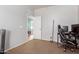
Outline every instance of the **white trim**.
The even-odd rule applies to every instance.
[[[5,52],[6,52],[12,49],[22,45],[27,42],[31,41],[32,39],[28,40],[27,40],[21,43],[14,47],[12,47],[8,49],[5,50]]]
[[[8,49],[5,50],[5,52],[9,51],[10,50],[20,46],[27,42],[31,41],[32,40],[34,39],[29,39],[25,41],[14,47],[12,47]],[[49,40],[43,39],[43,40],[47,41],[51,41]]]
[[[52,39],[41,39],[47,41],[52,41]]]

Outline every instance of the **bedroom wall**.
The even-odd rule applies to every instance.
[[[15,47],[24,42],[27,40],[27,16],[32,15],[33,15],[33,11],[32,13],[33,10],[27,6],[23,6],[19,5],[20,6],[13,5],[15,6],[9,5],[10,6],[6,5],[2,6],[1,4],[0,9],[0,29],[7,29],[5,30],[9,31],[9,35],[7,32],[8,36],[6,36],[10,39],[7,40],[6,38],[6,49],[12,48]]]
[[[50,38],[52,35],[52,24],[54,19],[54,39],[52,40],[57,41],[57,25],[60,24],[63,26],[67,25],[68,27],[69,25],[69,32],[71,29],[71,24],[79,23],[78,22],[78,14],[77,16],[78,12],[78,6],[71,5],[73,6],[67,5],[68,6],[62,5],[63,6],[59,5],[61,6],[54,6],[48,7],[37,9],[35,11],[35,15],[41,16],[42,18],[42,38],[43,40],[47,40],[50,41],[51,39]]]

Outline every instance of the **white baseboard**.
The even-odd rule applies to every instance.
[[[40,39],[42,40],[49,41],[53,41],[50,39]]]
[[[14,47],[12,47],[8,49],[5,50],[5,52],[6,52],[12,49],[22,45],[27,42],[31,41],[31,39],[29,40],[27,40],[21,43]]]
[[[25,43],[30,41],[34,39],[29,39],[21,43],[14,47],[12,47],[8,49],[5,50],[5,52],[6,52],[12,49],[22,45]],[[41,40],[50,41],[50,40],[45,39],[41,39]]]

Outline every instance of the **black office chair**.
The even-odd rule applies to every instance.
[[[59,31],[61,28],[61,27],[62,26],[58,25],[58,33]]]
[[[59,44],[59,29],[61,29],[61,27],[62,26],[58,25],[58,29],[57,38],[57,47]]]
[[[60,28],[59,31],[60,38],[60,42],[61,42],[64,48],[64,52],[66,52],[66,49],[69,48],[70,48],[72,52],[75,51],[76,45],[77,47],[77,42],[73,39],[71,39],[70,35],[68,38],[67,35],[66,36],[62,28]]]

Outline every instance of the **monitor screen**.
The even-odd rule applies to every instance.
[[[64,32],[68,32],[68,26],[63,26],[63,28]]]
[[[79,24],[75,24],[71,25],[71,28],[72,32],[79,32]]]

